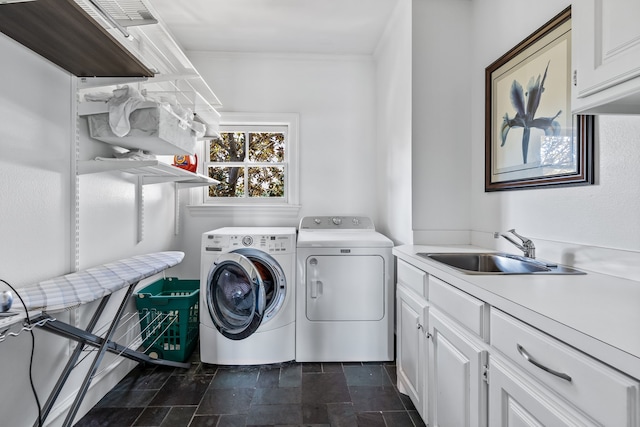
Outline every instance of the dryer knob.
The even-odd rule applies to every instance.
[[[339,226],[341,224],[342,220],[342,219],[338,217],[336,217],[332,218],[332,220],[333,224]]]
[[[242,242],[244,246],[251,246],[253,242],[253,238],[250,236],[245,236],[242,238]]]

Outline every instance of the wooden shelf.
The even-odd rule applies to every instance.
[[[88,174],[112,171],[120,171],[141,176],[143,179],[143,184],[150,184],[168,182],[175,182],[183,186],[205,186],[218,184],[218,181],[203,175],[190,172],[186,170],[155,160],[102,159],[95,159],[97,160],[78,161],[77,170],[78,175]]]
[[[79,6],[72,0],[46,0],[4,4],[0,4],[0,31],[35,52],[78,77],[151,77],[155,74],[124,47],[108,32],[94,20]]]

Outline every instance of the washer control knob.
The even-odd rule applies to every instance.
[[[353,218],[352,221],[353,225],[360,225],[360,219],[358,218]]]
[[[314,221],[314,223],[318,225],[321,224],[322,220],[319,218],[315,218]]]
[[[338,226],[341,225],[342,221],[342,219],[338,217],[334,217],[333,216],[332,221],[333,224]]]
[[[245,236],[242,238],[242,242],[244,246],[251,246],[253,242],[253,238],[250,236]]]

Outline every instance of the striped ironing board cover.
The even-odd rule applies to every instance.
[[[160,272],[181,262],[185,253],[176,251],[168,251],[135,256],[40,282],[35,285],[18,289],[28,311],[53,311],[71,308],[94,301]],[[22,310],[19,298],[14,298],[14,305],[11,311]]]

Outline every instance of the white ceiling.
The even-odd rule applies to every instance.
[[[381,36],[398,0],[189,0],[185,1],[167,0],[148,0],[183,49],[191,51],[258,52],[287,53],[354,54],[372,54]]]

